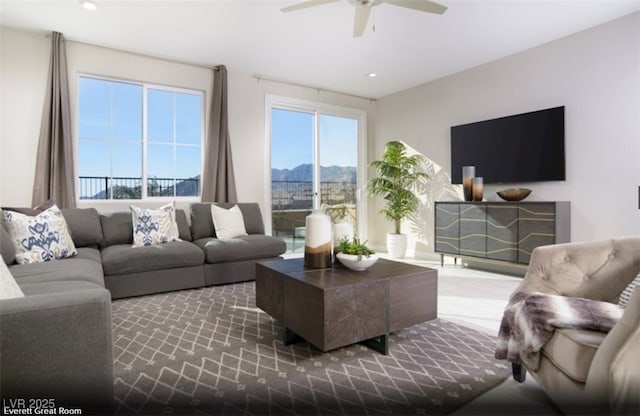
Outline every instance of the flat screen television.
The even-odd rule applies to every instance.
[[[563,106],[451,127],[451,169],[452,183],[462,184],[462,166],[475,165],[475,175],[483,178],[484,183],[511,183],[565,180],[564,108]]]

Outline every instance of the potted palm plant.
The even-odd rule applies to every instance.
[[[376,169],[376,176],[369,180],[368,185],[369,194],[382,197],[386,203],[386,207],[379,212],[394,223],[394,233],[387,233],[387,250],[391,258],[403,258],[406,252],[407,242],[407,236],[401,233],[401,221],[416,212],[419,206],[419,201],[413,190],[416,184],[422,179],[428,178],[427,174],[418,170],[418,166],[426,159],[420,154],[408,155],[406,147],[401,141],[389,141],[386,146],[381,160],[373,161],[369,166]]]

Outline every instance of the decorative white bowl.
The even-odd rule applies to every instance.
[[[346,267],[352,270],[359,271],[364,271],[375,263],[379,259],[374,253],[368,257],[363,255],[361,261],[358,261],[358,256],[354,255],[346,254],[341,252],[336,255],[337,259]]]

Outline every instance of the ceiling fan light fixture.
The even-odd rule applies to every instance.
[[[95,3],[93,1],[89,0],[80,0],[80,2],[82,5],[86,10],[90,10],[92,11],[97,9],[97,7]]]
[[[366,75],[370,78],[374,78],[378,75],[374,72],[371,72]]]
[[[367,25],[372,9],[382,3],[387,3],[391,5],[423,12],[438,14],[443,14],[447,9],[447,7],[430,0],[346,0],[355,7],[355,12],[353,36],[356,38],[362,36]],[[306,1],[286,7],[281,9],[282,12],[289,12],[327,4],[337,2],[342,0],[306,0]],[[375,33],[375,24],[373,24],[372,28]]]

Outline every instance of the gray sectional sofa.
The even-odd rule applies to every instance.
[[[255,279],[255,261],[280,257],[286,250],[285,241],[264,234],[264,227],[259,207],[257,203],[239,203],[248,235],[228,240],[217,240],[212,220],[210,204],[198,203],[190,207],[191,225],[184,210],[175,210],[181,241],[145,247],[132,247],[132,217],[130,212],[98,213],[94,208],[62,210],[78,254],[72,258],[42,263],[21,265],[14,262],[15,254],[5,224],[0,224],[0,251],[17,283],[25,294],[24,298],[0,300],[0,396],[4,399],[29,398],[54,398],[58,406],[81,408],[84,413],[109,414],[113,391],[113,364],[111,318],[111,299],[250,280]],[[234,204],[218,204],[227,208]]]

